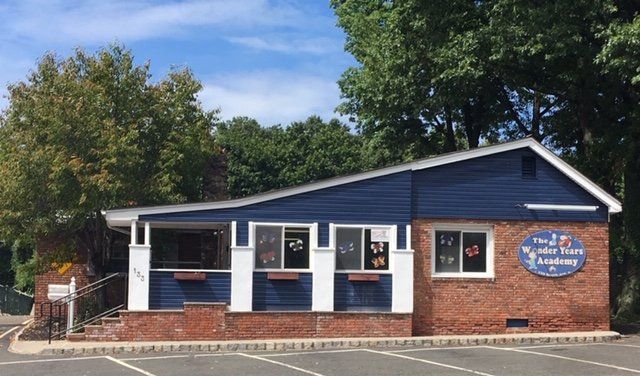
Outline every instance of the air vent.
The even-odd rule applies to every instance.
[[[528,319],[514,318],[508,318],[506,321],[506,327],[509,328],[527,328],[528,326]]]
[[[535,178],[536,176],[536,158],[532,156],[523,156],[522,159],[522,177],[525,178]]]

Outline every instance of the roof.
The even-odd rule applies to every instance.
[[[116,209],[103,211],[107,223],[111,226],[128,226],[132,220],[137,219],[143,215],[235,208],[327,188],[405,171],[420,170],[523,148],[528,148],[552,165],[608,207],[610,213],[618,213],[623,209],[620,202],[541,144],[532,138],[525,138],[519,140],[462,151],[453,152],[398,165],[377,169],[355,174],[326,179],[297,186],[267,192],[237,199],[209,202]]]

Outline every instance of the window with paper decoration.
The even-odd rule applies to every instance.
[[[489,251],[490,249],[489,239],[490,229],[466,229],[462,230],[446,229],[437,229],[434,234],[433,257],[433,269],[434,275],[462,275],[486,274],[491,272],[488,268],[488,260],[491,256]]]
[[[309,252],[310,232],[309,228],[303,227],[291,227],[268,225],[257,225],[255,232],[255,269],[309,269]]]
[[[365,227],[344,227],[336,226],[336,270],[388,270],[389,264],[390,228],[385,228],[373,227],[369,228]]]

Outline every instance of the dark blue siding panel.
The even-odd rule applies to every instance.
[[[377,282],[368,281],[348,282],[348,274],[336,273],[334,281],[334,310],[339,311],[390,311],[392,302],[392,276],[389,274],[380,275],[380,280]]]
[[[205,281],[176,281],[173,276],[174,272],[158,271],[150,271],[150,278],[149,309],[183,309],[183,302],[222,302],[230,304],[231,277],[231,273],[225,272],[207,272]]]
[[[267,272],[254,272],[253,289],[253,311],[268,311],[311,310],[312,300],[312,277],[311,273],[300,273],[298,281],[286,280],[267,280]]]
[[[327,222],[322,222],[318,224],[318,245],[321,247],[326,247],[330,246],[329,243],[329,234],[330,230],[329,223]]]
[[[608,221],[607,207],[550,164],[527,149],[516,150],[413,172],[413,218],[461,218],[480,219],[578,221]],[[601,208],[596,212],[572,212],[532,211],[525,209],[517,209],[515,205],[524,203],[583,205],[595,205]],[[523,155],[536,156],[537,178],[523,178],[521,171],[521,159]]]
[[[238,246],[247,246],[248,244],[248,221],[244,220],[239,220],[241,221],[237,221],[236,225],[237,235],[236,241]]]
[[[349,224],[395,224],[402,226],[410,223],[411,215],[411,172],[407,171],[332,187],[237,208],[227,209],[209,210],[141,216],[141,220],[168,221],[238,221],[238,245],[246,244],[246,229],[241,225],[240,221],[273,222],[293,222],[308,223],[319,222]]]

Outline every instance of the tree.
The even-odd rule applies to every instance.
[[[457,148],[475,147],[479,140],[486,142],[531,136],[551,147],[606,190],[623,198],[624,214],[613,217],[611,228],[612,274],[615,278],[611,295],[613,313],[628,312],[640,314],[640,182],[639,72],[640,8],[636,2],[583,0],[543,1],[502,0],[492,1],[420,1],[334,0],[332,4],[338,17],[338,23],[347,33],[346,48],[360,64],[344,72],[340,84],[345,101],[339,110],[354,117],[367,140],[376,139],[379,144],[394,145],[394,139],[405,145],[420,145],[409,155],[395,157],[401,159]]]
[[[325,123],[318,117],[312,116],[303,122],[295,122],[285,129],[279,126],[263,128],[255,120],[243,117],[239,117],[219,124],[216,131],[217,142],[223,150],[227,159],[228,183],[228,190],[231,197],[239,197],[284,187],[301,184],[316,180],[359,171],[366,167],[361,160],[362,152],[360,137],[351,133],[348,127],[335,120]]]
[[[70,58],[62,59],[52,54],[44,55],[27,80],[9,86],[9,104],[0,121],[0,228],[5,239],[30,239],[49,234],[71,234],[70,238],[90,250],[90,260],[96,268],[108,250],[109,237],[100,209],[158,203],[179,203],[202,199],[203,169],[213,150],[211,132],[215,114],[203,110],[196,96],[201,86],[188,69],[174,70],[156,83],[150,82],[149,63],[136,66],[132,53],[121,46],[111,46],[91,55],[78,48]]]

